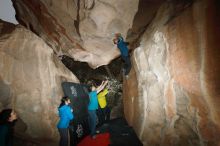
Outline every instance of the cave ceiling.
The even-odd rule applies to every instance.
[[[114,33],[119,32],[125,37],[127,41],[134,43],[144,31],[146,27],[153,18],[158,8],[163,0],[119,0],[65,0],[59,1],[51,0],[12,0],[14,6],[16,11],[16,18],[20,24],[33,32],[40,37],[53,49],[54,53],[58,56],[66,55],[72,58],[76,61],[87,62],[91,68],[96,68],[103,65],[109,64],[111,61],[119,56],[119,52],[115,45],[112,42]]]

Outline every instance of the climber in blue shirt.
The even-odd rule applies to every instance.
[[[116,33],[115,36],[114,40],[113,38],[114,45],[115,43],[120,51],[122,60],[124,61],[124,64],[123,69],[122,69],[125,76],[129,76],[128,75],[131,69],[131,63],[129,53],[128,46],[127,48],[128,43],[126,42],[124,42],[124,40],[120,33]]]

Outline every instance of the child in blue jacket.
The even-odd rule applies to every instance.
[[[64,97],[61,99],[61,103],[58,109],[59,113],[60,120],[59,121],[57,125],[58,130],[60,135],[60,141],[59,146],[68,146],[68,140],[69,142],[68,133],[69,129],[68,129],[70,121],[73,120],[74,116],[72,112],[73,112],[73,111],[69,105],[71,103],[69,97]]]

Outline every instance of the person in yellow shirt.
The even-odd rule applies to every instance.
[[[98,101],[99,105],[98,114],[99,125],[101,125],[108,121],[109,119],[110,121],[110,110],[107,104],[106,100],[106,96],[108,93],[108,89],[106,88],[104,89],[99,93],[97,97],[98,97]]]

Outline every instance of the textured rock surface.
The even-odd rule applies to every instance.
[[[18,122],[18,131],[15,131],[23,137],[29,136],[33,138],[46,140],[51,139],[56,139],[58,135],[57,129],[55,128],[58,120],[57,111],[57,107],[60,103],[60,99],[63,94],[61,87],[61,81],[69,81],[78,82],[78,79],[68,70],[64,66],[53,53],[53,50],[41,39],[28,30],[21,26],[16,26],[0,22],[0,92],[1,96],[0,101],[0,109],[9,107],[13,107],[18,113],[20,119]]]
[[[64,0],[60,1],[44,0],[13,0],[17,13],[17,18],[19,22],[42,38],[53,50],[40,39],[22,27],[16,28],[12,26],[1,24],[0,45],[0,88],[1,96],[0,107],[14,106],[21,116],[22,122],[28,127],[25,133],[35,138],[52,138],[56,136],[55,128],[56,116],[55,111],[61,94],[60,83],[63,79],[78,81],[75,77],[65,70],[53,53],[57,55],[68,55],[76,60],[88,62],[94,68],[107,63],[119,54],[112,44],[112,33],[118,31],[137,43],[133,45],[138,45],[140,36],[144,33],[139,46],[132,54],[132,61],[133,67],[129,75],[129,79],[123,82],[123,93],[124,113],[130,125],[132,125],[145,146],[219,146],[220,127],[219,96],[220,75],[219,60],[220,56],[219,45],[220,37],[219,2],[215,0],[170,0],[162,5],[153,19],[154,12],[163,0],[141,0],[138,6],[138,0],[113,0],[109,1],[99,0]],[[149,24],[150,19],[154,21]]]
[[[99,67],[97,66],[108,64],[111,60],[119,55],[119,52],[112,43],[113,33],[120,32],[126,37],[127,32],[132,26],[133,19],[137,11],[139,0],[119,0],[121,1],[113,0],[109,1],[103,0],[64,0],[60,1],[44,0],[13,0],[18,21],[23,25],[34,32],[46,41],[54,50],[59,55],[65,54],[79,61],[87,62],[94,68]]]
[[[126,117],[130,124],[134,127],[137,134],[143,142],[145,146],[161,145],[166,146],[176,145],[181,146],[216,146],[220,145],[219,137],[220,135],[220,114],[219,109],[220,105],[219,98],[219,83],[220,79],[219,76],[220,70],[218,65],[220,54],[218,42],[220,41],[220,31],[218,27],[220,23],[219,19],[215,19],[219,16],[219,2],[215,1],[202,0],[191,3],[191,1],[178,1],[164,4],[159,10],[154,20],[149,26],[142,39],[140,47],[135,50],[133,54],[133,62],[134,72],[132,71],[129,78],[124,85],[124,109]]]

